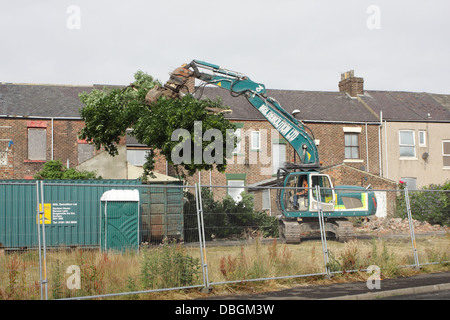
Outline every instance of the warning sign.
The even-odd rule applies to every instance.
[[[44,214],[45,224],[51,224],[52,210],[51,210],[52,208],[51,203],[44,203]],[[38,213],[37,215],[36,222],[37,223],[42,224],[42,215]],[[41,213],[42,209],[42,204],[39,204],[39,210]]]
[[[61,203],[57,202],[59,203],[53,203],[52,206],[53,220],[53,224],[77,224],[77,214],[76,216],[77,208],[77,203]]]
[[[44,208],[45,224],[54,224],[52,225],[61,224],[71,224],[69,225],[77,224],[77,203],[59,203],[44,203]],[[36,223],[42,224],[42,218],[39,213],[36,219]],[[39,206],[41,212],[41,203]]]

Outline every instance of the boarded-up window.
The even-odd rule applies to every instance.
[[[127,160],[131,165],[138,166],[143,166],[145,163],[147,154],[151,152],[149,149],[127,149]]]
[[[262,195],[262,209],[271,209],[270,196],[270,189],[264,189]]]
[[[443,143],[443,163],[444,167],[450,167],[450,140],[444,140]]]
[[[402,177],[401,180],[402,181],[406,184],[406,187],[410,190],[416,190],[417,186],[417,179],[413,177]]]
[[[47,146],[46,139],[46,129],[38,128],[28,128],[28,160],[41,160],[46,161],[46,150]]]

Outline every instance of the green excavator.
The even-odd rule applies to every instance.
[[[170,98],[177,98],[185,94],[190,94],[187,84],[190,79],[197,79],[207,84],[216,86],[228,91],[234,96],[244,96],[252,106],[258,110],[272,125],[289,144],[294,148],[298,161],[294,163],[286,163],[284,167],[277,170],[277,206],[281,213],[279,221],[280,236],[286,243],[299,243],[302,239],[317,235],[320,231],[320,214],[323,218],[323,224],[322,229],[328,234],[333,234],[338,241],[346,241],[354,236],[353,225],[347,218],[352,217],[364,217],[376,214],[377,202],[376,197],[372,189],[355,186],[333,186],[331,179],[328,175],[320,173],[321,166],[317,147],[312,134],[307,131],[303,123],[284,110],[276,100],[268,96],[264,85],[253,81],[245,75],[204,61],[195,60],[178,68],[171,73],[170,78],[162,87],[156,87],[149,91],[146,97],[147,104],[151,104],[162,96]]]

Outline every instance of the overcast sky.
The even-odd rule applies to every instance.
[[[173,69],[194,59],[204,60],[247,75],[253,80],[265,84],[267,88],[318,91],[337,91],[341,73],[354,68],[355,76],[364,77],[366,90],[412,91],[450,94],[450,0],[417,1],[391,0],[298,0],[230,0],[226,1],[204,0],[173,0],[169,1],[119,0],[47,0],[0,0],[0,82],[88,85],[97,84],[127,84],[133,81],[133,74],[140,69],[165,82]]]

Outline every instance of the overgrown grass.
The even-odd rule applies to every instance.
[[[366,280],[369,274],[363,270],[372,265],[380,266],[382,278],[396,277],[415,273],[415,269],[398,267],[415,264],[410,240],[389,240],[350,241],[346,243],[328,241],[329,259],[328,267],[335,275],[331,281],[317,275],[325,272],[325,267],[321,241],[306,241],[296,245],[283,244],[274,239],[262,241],[257,239],[251,242],[243,242],[233,246],[208,245],[206,252],[209,278],[214,288],[213,294],[230,294],[269,291],[296,285],[307,285],[332,281]],[[55,299],[178,287],[193,286],[202,286],[203,282],[199,247],[168,243],[143,249],[138,252],[134,251],[120,253],[79,250],[60,250],[47,252],[47,270],[49,298]],[[40,299],[39,272],[39,260],[37,251],[8,253],[0,257],[0,299]],[[421,239],[417,240],[417,250],[420,263],[448,261],[450,250],[450,236]],[[121,296],[115,299],[187,299],[202,296],[197,289],[192,289]],[[81,289],[70,289],[70,283],[75,275],[73,271],[68,273],[68,268],[73,265],[78,266],[80,271]],[[432,266],[426,266],[423,271],[450,270],[449,264]],[[287,277],[281,280],[247,281],[276,277]],[[306,277],[290,278],[295,275],[310,275]]]

